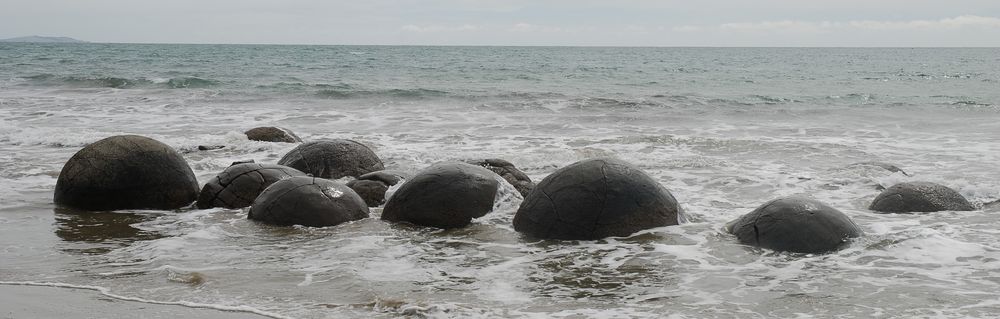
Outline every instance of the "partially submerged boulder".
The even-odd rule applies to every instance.
[[[907,182],[895,185],[886,189],[875,198],[869,208],[877,212],[894,213],[902,213],[948,211],[970,211],[976,208],[958,192],[946,186],[929,182]]]
[[[392,186],[406,179],[407,174],[396,171],[382,170],[361,175],[355,180],[350,181],[346,185],[351,188],[361,196],[369,207],[376,207],[384,203],[386,191]]]
[[[249,140],[257,141],[291,143],[302,143],[301,139],[291,131],[285,128],[268,126],[269,127],[256,127],[245,132]]]
[[[678,224],[683,213],[676,200],[671,193],[645,173],[628,163],[617,159],[601,158],[580,161],[558,170],[541,181],[529,194],[522,203],[513,220],[515,230],[535,238],[581,240],[592,240],[615,236],[628,236],[640,230]]]
[[[331,140],[321,140],[309,142],[299,145],[290,151],[278,161],[279,165],[289,166],[316,177],[332,179],[336,179],[348,176],[357,177],[363,174],[384,169],[384,165],[380,158],[366,146],[356,141],[343,139],[335,139]]]
[[[418,225],[442,228],[456,228],[468,226],[473,218],[481,217],[492,211],[499,183],[494,173],[482,167],[458,162],[447,162],[436,164],[419,172],[411,179],[406,181],[388,200],[383,210],[381,219],[389,221],[407,222]]]
[[[286,178],[297,176],[305,176],[306,174],[296,169],[281,165],[252,163],[238,163],[229,167],[204,185],[197,201],[197,207],[203,209],[215,207],[221,207],[233,209],[246,207],[250,206],[260,193],[273,183]]]
[[[198,184],[193,172],[183,157],[167,145],[153,139],[136,135],[120,135],[103,139],[87,146],[76,153],[63,167],[55,187],[54,202],[59,205],[86,210],[157,209],[175,209],[190,205],[198,195]]]
[[[527,196],[530,191],[536,186],[527,175],[517,168],[514,164],[502,159],[483,159],[481,160],[469,160],[468,163],[486,168],[504,178],[509,183],[523,196]]]
[[[838,210],[813,199],[797,196],[774,199],[762,205],[753,211],[728,224],[726,230],[735,235],[742,244],[774,250],[801,253],[821,253],[837,250],[847,244],[849,239],[859,237],[863,234],[862,230],[847,216]]]
[[[300,225],[314,227],[332,226],[351,221],[363,219],[369,216],[369,210],[362,199],[352,190],[341,183],[319,178],[304,176],[295,176],[275,182],[261,193],[254,201],[248,214],[249,219],[280,226]]]

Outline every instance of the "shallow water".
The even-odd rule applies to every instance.
[[[995,139],[1000,130],[1000,49],[782,49],[255,46],[82,44],[78,45],[0,44],[0,281],[101,287],[113,295],[145,300],[248,309],[278,317],[639,317],[991,317],[1000,311],[1000,250],[993,209],[913,215],[875,214],[865,209],[879,189],[903,181],[929,180],[956,188],[978,206],[1000,199],[1000,148]],[[61,166],[78,149],[100,138],[125,133],[150,136],[181,150],[202,184],[237,159],[273,163],[295,145],[248,141],[240,132],[262,124],[288,127],[305,139],[352,138],[371,146],[390,169],[414,171],[441,160],[494,157],[510,160],[537,181],[560,167],[585,158],[611,156],[634,163],[671,190],[689,214],[689,223],[598,241],[539,241],[520,237],[509,224],[522,198],[507,187],[493,212],[465,229],[443,231],[383,223],[377,217],[321,229],[271,227],[249,222],[243,210],[124,211],[85,213],[54,208],[51,195]],[[786,254],[742,246],[721,230],[724,224],[774,197],[806,193],[850,215],[867,233],[842,251],[823,255]],[[878,161],[897,164],[913,176],[852,163]],[[197,151],[197,145],[227,145],[221,150]]]

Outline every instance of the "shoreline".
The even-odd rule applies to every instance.
[[[166,318],[225,318],[287,318],[282,316],[265,312],[247,307],[243,310],[238,307],[205,305],[181,302],[161,302],[114,295],[109,293],[101,287],[79,286],[58,283],[0,282],[0,310],[0,318]]]

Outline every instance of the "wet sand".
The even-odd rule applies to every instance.
[[[235,311],[227,311],[205,308],[197,308],[178,305],[167,305],[121,300],[104,295],[97,291],[87,289],[18,285],[0,285],[0,318],[5,319],[31,318],[35,319],[54,318],[204,318],[236,319],[241,318],[269,318],[255,313]]]

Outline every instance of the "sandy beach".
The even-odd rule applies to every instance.
[[[36,319],[51,318],[210,318],[268,318],[253,313],[189,307],[178,305],[166,305],[120,300],[104,295],[97,291],[85,289],[20,285],[0,285],[0,318],[11,319],[32,318]]]

